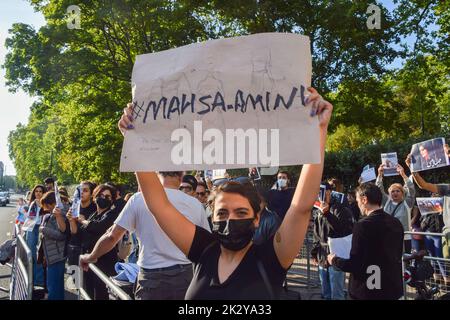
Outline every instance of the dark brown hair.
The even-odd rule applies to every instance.
[[[109,185],[103,184],[101,184],[96,187],[93,193],[93,197],[94,199],[101,193],[105,190],[109,190],[111,193],[112,197],[112,201],[115,201],[116,199],[116,193],[114,188]]]
[[[221,193],[231,193],[238,194],[246,198],[249,202],[253,210],[255,215],[260,212],[261,208],[261,200],[259,195],[255,188],[250,184],[242,184],[238,182],[230,181],[223,184],[216,188],[216,190],[212,192],[210,197],[208,200],[212,202],[210,202],[213,213],[214,211],[214,203],[217,196]]]
[[[55,193],[54,191],[48,191],[50,192],[46,192],[40,200],[40,203],[43,208],[45,206],[43,205],[48,205],[48,206],[56,204],[56,200]]]
[[[36,201],[35,193],[36,189],[41,188],[43,193],[45,193],[46,189],[45,186],[41,185],[36,185],[33,189],[31,193],[31,196],[29,204],[31,205],[31,204],[35,199]]]

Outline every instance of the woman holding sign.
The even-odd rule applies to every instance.
[[[213,195],[213,234],[196,226],[184,217],[169,201],[155,172],[138,172],[137,177],[147,206],[163,230],[177,246],[195,265],[194,277],[186,294],[186,299],[274,299],[279,298],[286,273],[297,255],[302,245],[310,218],[311,209],[317,197],[323,170],[324,154],[328,126],[332,112],[333,106],[319,95],[315,89],[309,88],[311,94],[306,101],[312,106],[311,115],[319,117],[321,164],[304,164],[292,202],[280,227],[271,240],[259,245],[253,244],[252,239],[255,228],[260,224],[260,200],[256,191],[236,182],[228,182],[218,187]],[[119,122],[119,127],[122,133],[133,128],[131,121],[132,104],[129,104]]]
[[[45,286],[44,275],[44,270],[42,264],[37,264],[37,249],[39,233],[39,227],[41,219],[40,215],[41,207],[40,200],[43,196],[45,191],[45,186],[41,185],[36,185],[31,193],[31,197],[29,203],[29,209],[27,213],[25,221],[21,230],[25,232],[25,239],[28,246],[30,248],[33,260],[33,277],[34,285],[39,286]]]

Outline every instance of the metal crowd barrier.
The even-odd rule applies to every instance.
[[[121,300],[132,300],[132,298],[122,290],[122,289],[112,282],[113,281],[96,266],[92,263],[90,263],[89,268],[106,286],[113,295],[117,297]],[[84,288],[83,272],[80,264],[79,268],[80,272],[79,273],[79,277],[78,300],[92,300],[92,297],[90,297]]]
[[[28,247],[23,237],[20,233],[19,227],[16,224],[15,229],[15,235],[17,240],[16,244],[15,255],[12,266],[11,280],[10,287],[10,300],[32,300],[33,284],[33,263],[31,250]]]
[[[307,289],[318,287],[320,287],[320,283],[319,272],[318,266],[313,264],[311,261],[311,252],[313,241],[313,235],[312,226],[310,225],[307,232],[303,245],[297,257],[294,261],[291,267],[288,271],[288,275],[287,277],[288,283],[293,283],[302,286],[306,286]]]
[[[437,293],[433,295],[433,298],[437,299],[442,296],[450,293],[450,259],[435,257],[427,255],[423,257],[423,261],[429,261],[433,268],[433,275],[429,278],[425,280],[425,284],[428,289],[436,290]],[[417,294],[416,288],[410,286],[403,280],[404,290],[404,299],[407,300],[414,299]],[[443,233],[417,232],[406,231],[405,234],[415,235],[432,236],[443,238],[444,234]],[[402,274],[404,274],[406,269],[411,265],[412,261],[402,262]],[[410,257],[412,255],[409,253],[404,253],[403,257],[406,258]],[[447,283],[444,279],[448,279]],[[425,241],[423,240],[416,240],[419,241]]]

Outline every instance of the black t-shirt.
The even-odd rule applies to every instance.
[[[82,240],[82,234],[80,231],[81,224],[78,222],[76,222],[78,227],[78,232],[75,234],[71,234],[69,241],[69,244],[75,246],[81,246]],[[96,212],[97,208],[95,204],[96,203],[91,202],[90,205],[84,208],[80,206],[80,214],[84,216],[87,220]]]
[[[270,280],[273,292],[280,292],[287,272],[280,264],[276,255],[273,245],[273,236],[270,240],[258,245],[253,244],[247,252],[241,262],[226,280],[221,284],[219,283],[218,272],[218,263],[221,251],[219,242],[214,237],[211,233],[200,227],[196,226],[195,236],[188,257],[194,264],[194,275],[185,297],[188,300],[220,300],[267,299],[271,298],[267,287],[257,267],[257,258],[261,261]]]

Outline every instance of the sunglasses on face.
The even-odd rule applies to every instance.
[[[189,192],[191,192],[193,188],[189,186],[180,186],[179,189],[181,191],[185,190]]]
[[[196,192],[197,196],[202,196],[202,197],[206,195],[206,193],[204,192],[197,192],[197,194]]]

